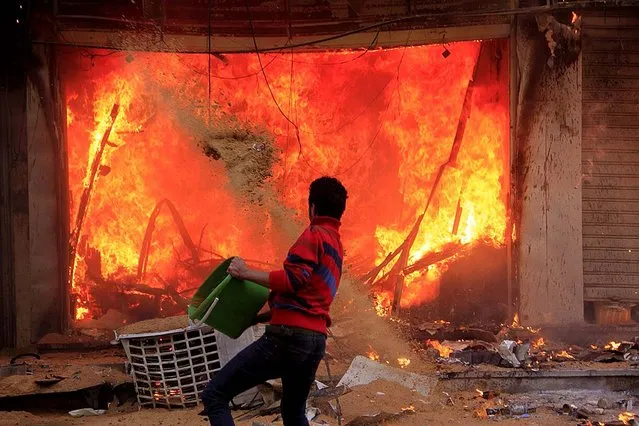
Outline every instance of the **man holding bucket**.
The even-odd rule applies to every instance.
[[[268,322],[265,335],[242,351],[217,373],[207,386],[202,395],[206,413],[212,426],[224,426],[235,425],[229,407],[230,401],[239,394],[268,380],[281,378],[283,387],[281,414],[285,426],[307,426],[306,412],[306,401],[315,378],[316,371],[325,353],[327,328],[331,323],[329,309],[339,286],[342,270],[343,249],[339,232],[340,222],[346,206],[347,191],[337,179],[330,177],[322,177],[311,183],[309,194],[309,214],[310,224],[291,248],[281,270],[266,272],[249,269],[242,259],[234,258],[228,269],[228,273],[236,278],[254,282],[270,289],[269,303],[270,311],[257,317],[255,322]]]

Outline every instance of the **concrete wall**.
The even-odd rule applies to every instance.
[[[66,284],[65,261],[67,254],[64,248],[67,235],[61,225],[65,223],[64,213],[66,204],[62,200],[64,176],[59,169],[64,160],[61,154],[60,120],[59,85],[57,81],[52,48],[39,47],[33,51],[22,51],[19,66],[1,69],[8,87],[0,112],[0,179],[0,239],[2,252],[0,258],[0,346],[26,348],[50,331],[61,331],[66,307],[64,292]]]
[[[59,233],[57,228],[59,224],[56,169],[56,156],[54,150],[58,145],[49,130],[38,90],[31,82],[27,86],[27,115],[29,171],[28,172],[30,281],[29,295],[32,305],[31,330],[31,340],[36,341],[49,331],[59,331],[60,311],[62,307],[60,285]]]
[[[0,68],[7,90],[0,94],[0,165],[0,266],[1,273],[0,286],[0,326],[1,330],[0,347],[7,346],[26,347],[30,342],[30,325],[31,319],[30,284],[29,225],[28,183],[28,165],[26,129],[26,78],[19,68],[12,66],[9,60]]]
[[[520,295],[520,315],[522,323],[530,325],[564,324],[583,321],[583,289],[581,172],[581,121],[582,117],[581,98],[581,60],[565,68],[555,64],[551,69],[547,63],[547,48],[542,35],[531,26],[525,28],[521,26],[517,40],[520,77],[519,118],[516,145],[520,152],[516,178],[521,180],[519,185],[520,209],[517,264]],[[539,49],[544,49],[545,53],[539,56]]]

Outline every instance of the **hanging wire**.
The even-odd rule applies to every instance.
[[[253,42],[259,65],[267,87],[271,97],[281,115],[294,127],[299,149],[298,154],[298,158],[302,157],[303,152],[302,149],[302,145],[299,132],[299,128],[297,124],[290,119],[287,114],[283,111],[276,98],[273,92],[264,68],[261,58],[260,51],[257,44],[257,41],[252,18],[249,5],[248,0],[246,2],[246,6]]]
[[[207,74],[208,82],[208,87],[207,110],[207,123],[209,127],[211,124],[211,62],[211,40],[212,34],[211,1],[213,0],[208,0],[208,6],[207,10],[208,20],[208,26],[207,49],[207,54],[208,70]]]

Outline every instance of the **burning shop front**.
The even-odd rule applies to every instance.
[[[322,173],[339,177],[350,191],[343,231],[348,275],[359,278],[378,314],[448,320],[461,323],[510,321],[517,311],[525,323],[563,323],[583,319],[583,281],[581,247],[581,167],[581,62],[578,46],[579,27],[566,5],[512,8],[509,1],[489,9],[463,12],[453,6],[316,4],[284,9],[271,5],[206,7],[198,4],[118,3],[117,8],[82,10],[76,1],[59,1],[54,11],[38,10],[31,23],[37,34],[32,53],[40,64],[22,82],[27,137],[12,142],[19,155],[8,169],[19,190],[7,191],[14,204],[8,206],[10,247],[11,280],[3,280],[4,345],[26,345],[49,333],[75,329],[114,328],[124,323],[182,313],[201,280],[226,256],[241,255],[257,267],[274,268],[305,221],[307,184]],[[47,16],[55,18],[55,30],[45,24]],[[371,24],[385,19],[387,28]]]

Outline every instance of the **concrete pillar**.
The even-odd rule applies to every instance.
[[[520,214],[517,246],[518,250],[517,262],[520,297],[519,311],[522,323],[529,325],[564,324],[583,321],[583,276],[581,182],[581,98],[581,59],[565,68],[555,62],[551,69],[547,63],[547,47],[542,35],[531,25],[518,31],[518,46],[521,87],[530,89],[519,94],[519,116],[525,118],[518,123],[516,146],[519,151],[516,179],[520,179],[519,190]],[[546,50],[542,55],[537,54],[540,48]]]
[[[60,315],[64,306],[60,290],[60,249],[58,228],[60,224],[58,201],[58,183],[56,165],[58,143],[55,134],[51,134],[44,111],[39,89],[30,81],[27,86],[27,125],[29,141],[28,148],[29,167],[28,176],[30,283],[29,295],[32,299],[32,341],[36,341],[48,332],[60,331]],[[49,73],[39,73],[47,77]],[[49,81],[45,81],[45,85],[50,85]]]
[[[30,344],[31,330],[30,264],[29,243],[28,163],[26,125],[26,77],[20,69],[12,69],[8,60],[2,69],[3,79],[7,86],[0,97],[2,100],[0,108],[0,211],[0,267],[1,272],[0,289],[0,324],[1,332],[0,346],[25,347]]]

